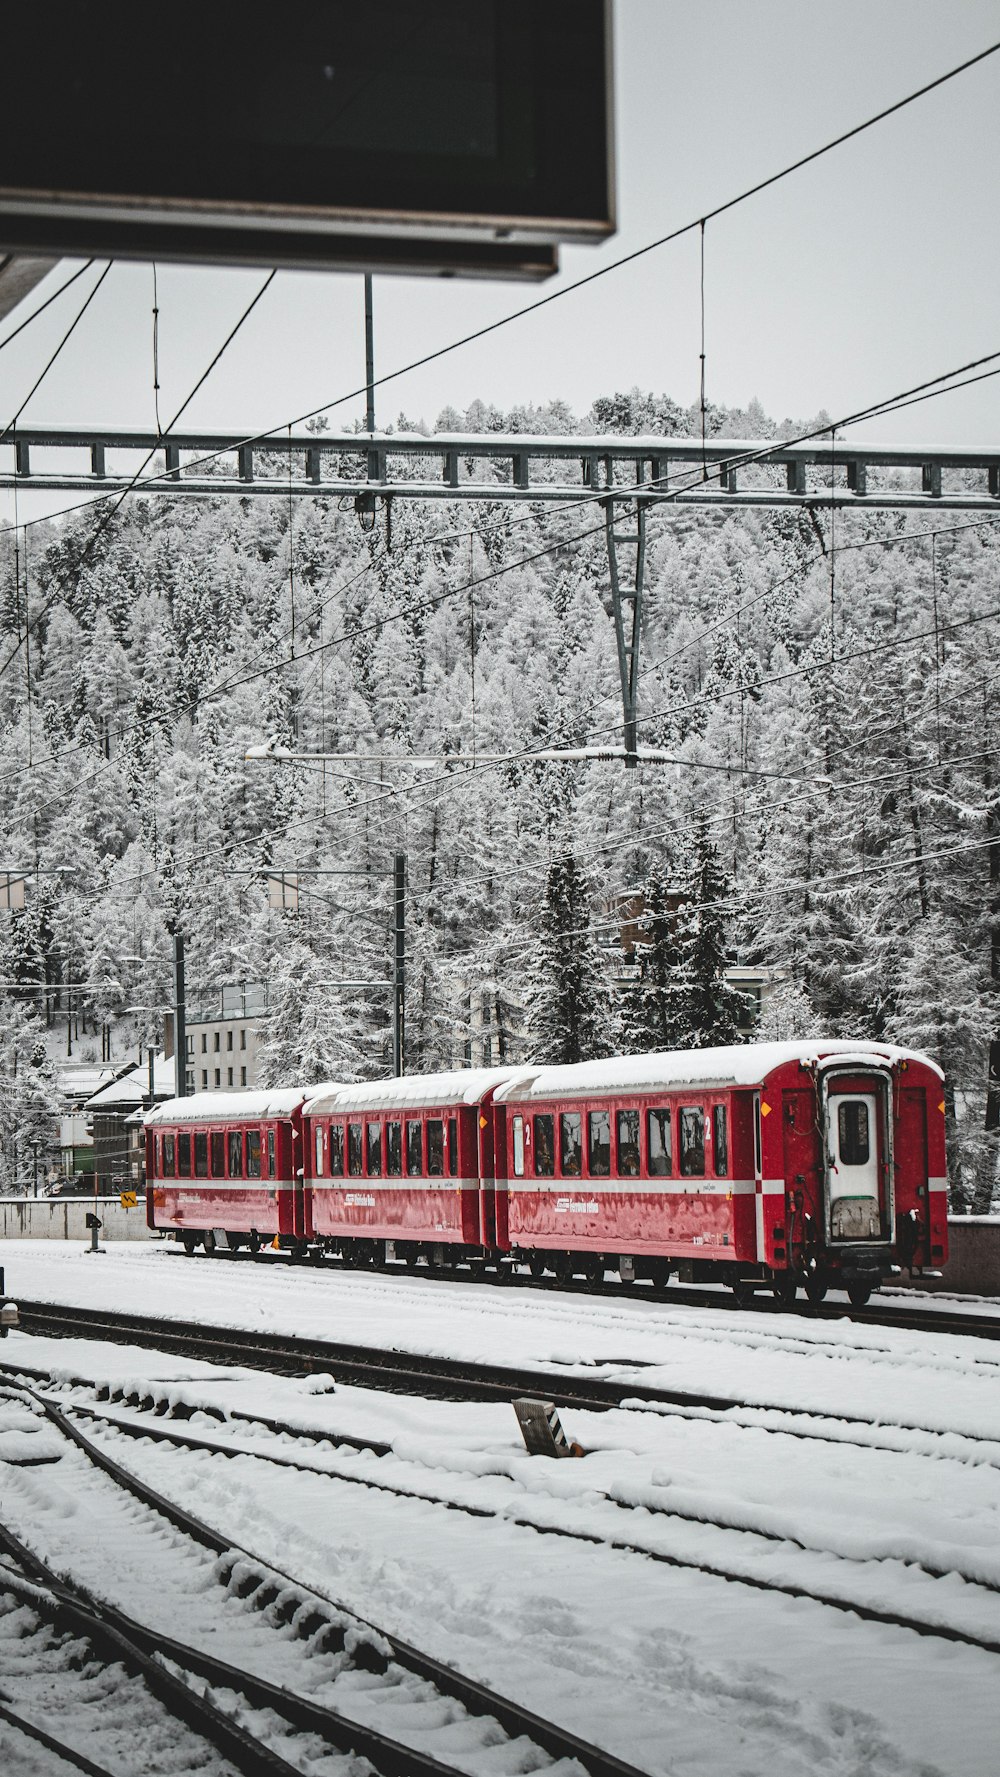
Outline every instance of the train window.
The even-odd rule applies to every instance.
[[[683,1176],[700,1176],[704,1174],[705,1147],[704,1140],[704,1112],[701,1107],[688,1107],[680,1108],[679,1117],[680,1147],[680,1171]]]
[[[512,1120],[513,1168],[515,1177],[523,1177],[525,1169],[524,1162],[525,1157],[524,1120],[522,1116],[515,1116]]]
[[[448,1119],[447,1141],[448,1161],[448,1170],[449,1176],[456,1177],[458,1172],[458,1120],[455,1116]]]
[[[717,1177],[725,1177],[728,1172],[728,1135],[726,1105],[716,1104],[712,1110],[714,1170]]]
[[[274,1128],[268,1128],[266,1138],[266,1147],[268,1176],[273,1180],[276,1176],[276,1140]]]
[[[211,1171],[214,1178],[222,1178],[225,1173],[225,1139],[222,1131],[213,1131],[211,1135]]]
[[[554,1118],[550,1115],[539,1114],[534,1116],[533,1122],[534,1132],[534,1169],[536,1176],[553,1176],[555,1171]]]
[[[582,1118],[580,1113],[562,1113],[560,1117],[560,1162],[563,1176],[575,1177],[580,1175],[582,1168]]]
[[[648,1171],[650,1176],[669,1176],[672,1172],[672,1140],[671,1113],[669,1107],[654,1107],[647,1110],[647,1129]]]
[[[324,1148],[324,1136],[322,1126],[318,1124],[315,1131],[315,1147],[314,1176],[322,1178],[323,1172]]]
[[[609,1177],[611,1162],[611,1135],[610,1112],[606,1110],[591,1111],[588,1116],[588,1164],[590,1175],[594,1177]]]
[[[387,1121],[386,1126],[386,1171],[389,1176],[397,1177],[401,1175],[402,1169],[402,1129],[400,1121]]]
[[[361,1124],[350,1122],[348,1126],[348,1172],[350,1176],[361,1177],[363,1170],[363,1152],[362,1129]]]
[[[208,1137],[206,1132],[197,1132],[194,1136],[194,1168],[196,1177],[203,1178],[208,1177]]]
[[[433,1177],[439,1177],[444,1175],[444,1127],[442,1119],[432,1118],[427,1120],[427,1175]]]
[[[619,1176],[638,1176],[640,1169],[640,1115],[638,1110],[619,1110],[617,1114],[617,1132],[618,1172]]]
[[[343,1125],[339,1123],[330,1123],[329,1128],[329,1172],[332,1177],[343,1177],[344,1169],[344,1148]]]
[[[191,1177],[191,1139],[189,1134],[184,1133],[177,1136],[177,1169],[179,1177]]]
[[[246,1132],[247,1177],[252,1178],[261,1178],[261,1137],[259,1129],[251,1129]]]
[[[420,1176],[423,1172],[423,1154],[422,1123],[417,1120],[408,1120],[405,1125],[406,1145],[406,1167],[408,1176]]]
[[[838,1111],[839,1158],[844,1165],[867,1165],[870,1155],[869,1117],[867,1104],[861,1099],[852,1099],[839,1104]]]
[[[382,1168],[382,1147],[381,1124],[377,1121],[368,1121],[367,1126],[367,1176],[372,1177],[380,1176]]]
[[[231,1129],[228,1133],[228,1171],[230,1177],[243,1177],[243,1139],[241,1131]]]
[[[171,1133],[163,1136],[162,1176],[171,1177],[175,1176],[175,1136]]]

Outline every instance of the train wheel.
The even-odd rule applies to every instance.
[[[539,1281],[544,1277],[547,1267],[544,1259],[540,1257],[531,1257],[528,1262],[528,1267],[530,1275],[534,1280]]]
[[[869,1301],[873,1285],[859,1280],[853,1280],[847,1283],[847,1293],[852,1307],[863,1308]]]
[[[599,1256],[594,1256],[584,1261],[582,1268],[585,1285],[590,1292],[597,1293],[604,1285],[604,1262]]]
[[[203,1237],[204,1250],[208,1256],[216,1257],[217,1247],[215,1236],[212,1231],[207,1231]]]
[[[262,1244],[262,1236],[255,1230],[251,1230],[247,1242],[249,1250],[252,1254],[259,1254]]]
[[[776,1301],[783,1306],[791,1306],[794,1302],[797,1291],[798,1279],[792,1271],[776,1274],[772,1281],[772,1292]]]
[[[819,1305],[825,1299],[828,1288],[828,1279],[822,1271],[817,1270],[806,1275],[804,1282],[804,1289],[807,1300],[813,1305]]]

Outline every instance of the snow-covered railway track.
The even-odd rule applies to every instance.
[[[560,1408],[599,1411],[622,1408],[713,1414],[748,1412],[794,1418],[799,1424],[782,1427],[792,1436],[816,1436],[808,1421],[819,1416],[827,1424],[884,1431],[886,1419],[828,1409],[820,1415],[766,1399],[750,1400],[692,1389],[670,1389],[642,1383],[633,1373],[643,1365],[624,1358],[615,1365],[618,1375],[519,1368],[282,1334],[209,1326],[201,1323],[19,1300],[22,1328],[30,1334],[127,1344],[225,1365],[237,1364],[279,1375],[302,1375],[317,1371],[334,1373],[339,1381],[392,1393],[450,1400],[510,1402],[525,1395],[543,1398]],[[902,1433],[933,1434],[936,1428],[900,1414],[887,1423]],[[968,1441],[996,1447],[996,1439],[966,1430],[960,1435]],[[866,1350],[866,1354],[891,1362],[891,1354]],[[757,1346],[761,1337],[755,1332],[742,1341]],[[728,1335],[712,1327],[710,1335],[728,1341]],[[795,1339],[781,1341],[782,1350],[794,1349]],[[998,1367],[991,1358],[984,1360],[989,1373]],[[842,1349],[834,1348],[829,1355],[842,1356]]]
[[[314,1771],[316,1757],[331,1751],[366,1757],[380,1777],[453,1777],[457,1770],[484,1777],[492,1770],[549,1773],[554,1777],[641,1777],[635,1768],[396,1639],[248,1552],[129,1472],[38,1391],[12,1382],[5,1385],[46,1417],[70,1447],[62,1461],[77,1472],[62,1477],[54,1495],[42,1484],[10,1488],[12,1516],[21,1504],[31,1539],[57,1529],[66,1486],[84,1480],[89,1504],[100,1513],[101,1547],[127,1549],[126,1562],[98,1565],[105,1577],[99,1600],[70,1564],[65,1536],[57,1554],[44,1556],[6,1525],[0,1528],[0,1546],[58,1596],[99,1611],[127,1646],[220,1696],[238,1716],[249,1716],[260,1742],[260,1764],[239,1763],[241,1771]],[[137,1573],[156,1599],[159,1621],[139,1620],[107,1588],[135,1592]],[[181,1644],[166,1626],[184,1618],[188,1637]],[[219,1658],[219,1647],[239,1649],[241,1664]],[[394,1717],[398,1739],[373,1725]],[[96,1552],[84,1549],[81,1556],[92,1568]],[[331,1773],[349,1768],[323,1765]]]
[[[434,1487],[418,1463],[396,1457],[389,1444],[351,1437],[338,1452],[336,1434],[285,1427],[280,1430],[283,1446],[249,1448],[238,1440],[241,1426],[265,1424],[242,1412],[228,1441],[192,1426],[182,1429],[156,1416],[167,1404],[153,1394],[138,1402],[131,1417],[74,1401],[72,1410],[100,1423],[114,1436],[148,1439],[208,1456],[255,1461],[498,1522],[538,1534],[599,1546],[758,1590],[809,1601],[874,1622],[965,1645],[1000,1657],[1000,1566],[992,1577],[971,1565],[966,1571],[952,1550],[948,1563],[915,1552],[903,1539],[886,1536],[876,1548],[853,1555],[796,1532],[794,1525],[744,1506],[738,1513],[713,1513],[690,1493],[655,1499],[652,1490],[621,1487],[605,1492],[588,1487],[575,1524],[565,1519],[566,1498],[560,1491],[556,1502],[525,1493],[514,1477],[494,1468],[489,1480],[509,1483],[509,1495],[499,1503],[482,1503],[470,1478],[459,1473],[450,1488]],[[890,1592],[902,1584],[911,1599],[916,1585],[925,1586],[926,1611],[888,1607],[879,1594],[886,1582]],[[615,1529],[613,1519],[638,1513],[642,1528]],[[932,1582],[942,1582],[949,1595],[942,1610]],[[956,1584],[963,1589],[958,1613],[949,1609]],[[305,1448],[295,1455],[288,1452],[287,1438],[296,1437]],[[358,1452],[377,1458],[378,1473],[371,1462],[357,1465]]]
[[[535,1279],[524,1269],[504,1277],[528,1298],[540,1298],[543,1303],[606,1300],[609,1304],[626,1302],[666,1308],[686,1307],[758,1317],[764,1324],[771,1316],[795,1317],[816,1329],[824,1322],[976,1337],[985,1340],[1000,1340],[1000,1307],[992,1314],[925,1306],[924,1302],[899,1295],[869,1302],[861,1308],[840,1300],[812,1303],[800,1298],[791,1303],[779,1300],[765,1287],[738,1303],[727,1288],[714,1285],[683,1284],[673,1280],[664,1286],[624,1282],[614,1278],[590,1286],[577,1279],[567,1284],[551,1276]],[[415,1268],[390,1261],[364,1268],[365,1275],[468,1286],[474,1275],[466,1267]],[[297,1263],[291,1255],[243,1250],[211,1254],[211,1262],[254,1265],[266,1268]],[[326,1271],[357,1276],[357,1268],[336,1257],[309,1255],[309,1272]]]
[[[4,1676],[0,1696],[0,1717],[16,1734],[46,1752],[45,1769],[82,1771],[92,1777],[184,1777],[195,1767],[205,1777],[287,1773],[287,1767],[268,1756],[207,1698],[191,1691],[178,1675],[149,1657],[115,1626],[51,1576],[6,1526],[0,1526],[0,1539],[6,1559],[0,1562],[0,1641]],[[18,1758],[16,1740],[13,1749],[5,1744],[9,1771],[32,1761]]]

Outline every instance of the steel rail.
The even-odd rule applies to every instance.
[[[637,1768],[549,1721],[359,1616],[357,1612],[268,1563],[138,1478],[83,1433],[60,1408],[35,1389],[22,1386],[22,1392],[35,1402],[65,1437],[124,1490],[217,1556],[235,1557],[261,1569],[262,1576],[298,1591],[303,1599],[334,1610],[389,1646],[392,1659],[465,1707],[474,1717],[492,1717],[513,1737],[525,1735],[555,1759],[578,1758],[589,1777],[645,1777]],[[455,1777],[455,1766],[397,1742],[339,1713],[228,1665],[207,1654],[179,1645],[138,1623],[102,1600],[99,1607],[105,1617],[118,1623],[124,1636],[152,1656],[155,1652],[223,1687],[237,1689],[260,1706],[272,1708],[301,1728],[320,1733],[342,1749],[366,1754],[385,1777]],[[38,1558],[25,1548],[17,1559],[39,1566]],[[12,1534],[0,1525],[0,1542]]]

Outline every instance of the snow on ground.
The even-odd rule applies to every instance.
[[[674,1777],[993,1777],[1000,1730],[1000,1660],[986,1653],[667,1563],[696,1561],[1000,1637],[1000,1512],[1000,1353],[972,1339],[710,1310],[273,1265],[185,1260],[162,1246],[115,1248],[96,1260],[70,1245],[17,1242],[0,1251],[12,1295],[521,1364],[575,1367],[768,1404],[732,1415],[635,1412],[563,1415],[590,1455],[578,1463],[527,1458],[508,1406],[433,1402],[232,1369],[127,1348],[11,1335],[0,1355],[113,1386],[141,1380],[144,1390],[227,1415],[224,1425],[197,1413],[184,1429],[228,1442],[230,1459],[100,1432],[116,1455],[260,1554],[374,1620],[658,1774]],[[255,1413],[326,1436],[328,1444],[275,1437],[238,1417]],[[393,1446],[384,1459],[335,1446],[338,1433],[373,1438]],[[64,1499],[50,1521],[70,1546],[83,1503]],[[38,1501],[57,1470],[18,1471]],[[310,1473],[264,1463],[254,1450],[292,1458]],[[840,1413],[872,1420],[863,1428],[825,1416]]]

